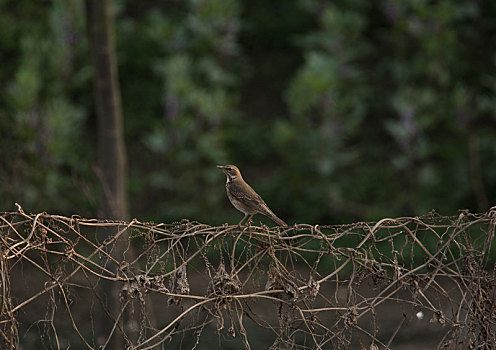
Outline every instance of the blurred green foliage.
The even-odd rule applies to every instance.
[[[258,0],[170,0],[165,2],[120,0],[116,3],[116,34],[128,158],[131,215],[143,219],[168,222],[185,217],[215,224],[238,221],[242,215],[229,205],[224,191],[224,176],[214,165],[228,163],[239,165],[247,181],[265,198],[272,210],[288,222],[336,223],[424,213],[434,208],[444,214],[453,214],[458,209],[484,210],[493,204],[496,193],[496,93],[496,4],[490,1],[468,2],[413,0],[353,1],[289,0],[277,2]],[[56,0],[49,2],[0,0],[0,197],[2,210],[12,210],[16,201],[28,210],[95,216],[98,201],[99,182],[96,169],[96,119],[94,110],[92,73],[82,0]]]

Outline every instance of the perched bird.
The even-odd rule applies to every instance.
[[[264,201],[244,180],[238,168],[233,165],[226,165],[222,166],[216,166],[226,174],[227,178],[226,187],[228,198],[235,208],[245,214],[241,221],[237,224],[240,225],[248,216],[248,224],[254,215],[258,213],[266,216],[270,218],[279,225],[284,226],[288,226],[285,222],[279,218],[272,212]]]

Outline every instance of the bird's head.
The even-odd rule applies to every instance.
[[[242,178],[241,174],[239,170],[236,166],[232,165],[225,165],[221,166],[218,166],[216,167],[220,169],[226,174],[227,178],[227,182],[229,182],[237,178]]]

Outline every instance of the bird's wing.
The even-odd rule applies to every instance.
[[[277,223],[282,226],[287,226],[287,224],[273,213],[261,197],[246,183],[230,183],[230,190],[232,195],[245,203],[251,207],[256,209],[259,213],[265,215],[269,217]]]
[[[233,195],[237,198],[244,201],[248,204],[254,207],[267,207],[266,203],[263,200],[248,184],[232,183],[230,189]]]

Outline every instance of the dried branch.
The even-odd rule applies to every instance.
[[[32,338],[36,345],[50,348],[79,347],[94,349],[107,346],[111,337],[122,337],[130,349],[150,349],[169,341],[178,347],[194,348],[211,333],[216,333],[221,343],[224,338],[237,339],[243,348],[251,349],[259,333],[272,341],[265,347],[302,349],[313,348],[398,348],[401,336],[417,326],[424,331],[428,321],[438,348],[496,348],[496,290],[495,247],[496,207],[485,213],[462,212],[457,216],[448,217],[431,213],[422,217],[385,218],[377,222],[364,222],[345,225],[316,225],[300,224],[284,228],[257,226],[240,227],[227,225],[216,227],[185,220],[171,224],[142,223],[135,219],[129,222],[104,221],[39,213],[27,215],[19,205],[17,212],[0,213],[0,340],[6,349],[14,349],[22,345],[18,334],[38,334]],[[114,315],[109,309],[111,294],[103,295],[97,290],[102,281],[114,282],[120,290],[120,312]],[[117,240],[128,235],[134,254],[114,254]],[[100,328],[94,322],[102,315],[108,319],[110,334],[100,334]],[[100,242],[100,233],[110,228],[118,233]],[[133,324],[140,330],[138,339],[124,332]],[[47,327],[31,327],[44,321]]]

